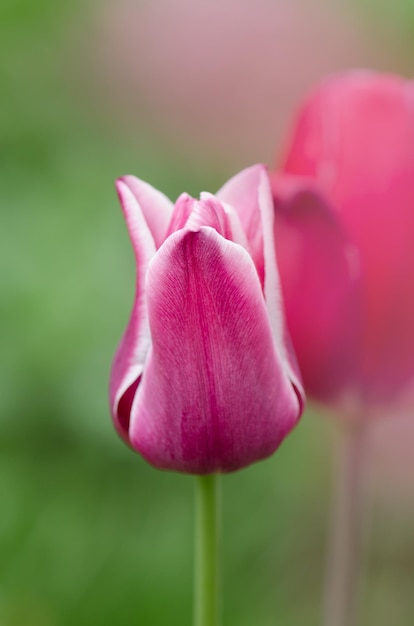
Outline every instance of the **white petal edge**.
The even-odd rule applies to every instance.
[[[119,401],[128,389],[143,372],[145,362],[151,343],[145,295],[145,282],[148,266],[156,251],[155,243],[141,207],[127,184],[122,180],[118,180],[116,186],[133,248],[136,262],[136,289],[133,307],[127,328],[121,340],[116,353],[112,369],[110,387],[111,403],[114,419],[116,419]]]

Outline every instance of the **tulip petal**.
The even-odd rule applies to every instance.
[[[264,280],[263,235],[262,225],[260,212],[258,209],[258,189],[262,174],[267,172],[265,166],[261,165],[256,165],[242,171],[233,177],[215,194],[218,199],[233,207],[237,213],[249,245],[249,251],[255,263],[262,285]]]
[[[164,194],[147,183],[131,175],[121,177],[122,182],[126,185],[134,196],[141,209],[151,233],[157,249],[165,239],[173,211],[173,204]]]
[[[134,393],[140,378],[151,342],[145,298],[145,278],[149,263],[156,251],[154,240],[148,226],[141,207],[127,184],[122,180],[118,180],[116,185],[120,201],[125,217],[136,260],[137,271],[135,300],[128,326],[120,343],[116,353],[111,373],[110,388],[110,404],[116,428],[124,439],[128,440],[129,416]]]
[[[194,231],[198,231],[201,227],[206,226],[213,228],[220,234],[227,239],[231,239],[231,229],[229,224],[227,215],[222,205],[215,196],[204,191],[200,196],[200,200],[195,202],[191,213],[186,224],[186,229]]]
[[[284,312],[284,304],[282,294],[282,290],[276,258],[276,248],[274,234],[274,209],[271,185],[267,171],[263,168],[259,175],[258,198],[258,204],[261,218],[263,238],[264,274],[264,293],[271,325],[274,337],[290,379],[294,385],[300,401],[303,408],[305,396],[300,372],[289,334],[287,330]]]
[[[140,384],[132,406],[129,436],[132,444],[150,463],[161,468],[200,474],[218,471],[232,471],[271,454],[299,419],[300,403],[285,368],[285,363],[274,342],[261,286],[252,260],[242,247],[221,237],[214,229],[202,227],[198,232],[181,230],[170,237],[159,250],[150,265],[146,289],[151,331],[153,343]]]
[[[177,230],[184,228],[185,225],[192,211],[195,200],[190,196],[186,193],[182,193],[177,200],[174,206],[173,211],[169,225],[167,233],[167,237]]]
[[[250,252],[255,263],[262,283],[274,337],[291,379],[296,389],[302,405],[304,404],[304,392],[296,359],[286,327],[283,312],[284,308],[276,260],[274,234],[274,210],[271,185],[266,167],[262,165],[256,165],[242,171],[227,182],[218,193],[216,197],[236,208],[244,230],[247,235],[250,247]]]
[[[201,192],[199,201],[184,193],[176,200],[168,231],[168,236],[179,229],[186,228],[189,230],[198,230],[202,226],[210,226],[214,228],[226,238],[238,243],[247,249],[249,249],[248,243],[237,214],[231,206],[220,202],[215,196],[207,192]]]
[[[358,251],[348,238],[337,217],[317,190],[315,184],[305,178],[279,174],[272,178],[275,210],[275,235],[278,264],[282,283],[287,320],[306,389],[311,394],[323,400],[332,400],[346,393],[353,385],[357,364],[356,357],[361,334],[361,279]]]

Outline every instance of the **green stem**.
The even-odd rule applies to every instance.
[[[337,452],[337,480],[334,486],[333,503],[327,573],[325,589],[325,609],[324,622],[325,626],[357,626],[357,608],[360,583],[362,517],[364,466],[366,453],[365,426],[361,421],[344,425],[339,448]]]
[[[217,473],[209,475],[196,477],[195,552],[195,591],[194,614],[194,626],[220,626],[220,580],[219,547],[220,540],[219,533],[220,507],[220,477]]]

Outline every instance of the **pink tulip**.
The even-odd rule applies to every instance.
[[[173,205],[162,193],[130,175],[117,181],[117,189],[135,254],[137,269],[136,293],[131,318],[114,360],[110,388],[111,409],[116,428],[123,438],[149,462],[159,468],[197,474],[236,470],[273,453],[299,419],[304,400],[302,387],[285,328],[273,238],[273,206],[270,182],[264,166],[255,166],[236,175],[215,196],[204,192],[198,201],[183,193]]]
[[[300,111],[279,173],[272,178],[276,207],[276,229],[279,267],[281,272],[288,322],[307,391],[319,399],[332,401],[343,406],[375,406],[395,402],[414,377],[414,84],[395,76],[359,71],[331,78],[314,91]]]

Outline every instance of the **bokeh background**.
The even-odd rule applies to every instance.
[[[414,75],[414,2],[410,0],[165,0],[60,0],[0,0],[0,310],[0,622],[1,626],[182,625],[191,624],[192,582],[193,480],[189,477],[155,471],[127,449],[114,433],[107,406],[107,381],[112,356],[128,317],[133,295],[134,261],[112,183],[117,176],[133,172],[175,198],[182,191],[215,190],[238,169],[258,161],[272,163],[282,144],[293,106],[317,79],[337,69],[359,66]],[[335,431],[334,418],[310,405],[300,425],[272,459],[224,479],[224,528],[225,622],[226,626],[319,625]],[[377,425],[372,435],[367,483],[367,524],[361,625],[412,626],[414,618],[414,450],[414,416],[395,416]]]

